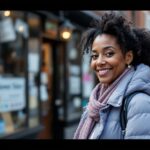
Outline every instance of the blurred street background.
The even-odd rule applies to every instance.
[[[91,21],[95,18],[99,18],[106,12],[112,12],[110,11],[32,11],[17,11],[1,10],[0,13],[0,139],[72,139],[80,119],[84,107],[87,103],[92,89],[98,82],[90,67],[90,56],[86,54],[83,56],[79,46],[82,33],[90,26]],[[136,27],[144,27],[150,29],[150,11],[116,11],[116,13],[126,16],[128,20],[133,22]]]

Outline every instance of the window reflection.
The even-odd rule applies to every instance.
[[[0,48],[0,83],[1,81],[0,90],[0,136],[9,134],[15,132],[20,131],[20,130],[25,128],[26,122],[26,112],[25,105],[26,107],[25,88],[25,57],[24,40],[23,36],[16,32],[15,25],[16,18],[22,20],[24,20],[24,16],[22,12],[17,13],[13,13],[8,15],[8,12],[1,13],[3,12],[1,11],[0,21],[1,29]],[[19,16],[16,15],[19,14]]]
[[[25,129],[33,127],[38,126],[40,121],[39,108],[39,76],[40,60],[39,56],[40,44],[39,35],[40,37],[40,19],[38,16],[28,12],[18,11],[10,11],[8,12],[4,11],[0,11],[0,83],[1,81],[0,88],[0,137],[21,131]]]

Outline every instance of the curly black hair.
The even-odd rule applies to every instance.
[[[144,29],[137,28],[133,26],[134,25],[122,16],[115,13],[105,13],[102,17],[94,21],[90,28],[83,33],[80,44],[81,49],[83,53],[83,54],[88,53],[90,52],[94,39],[99,35],[104,33],[106,34],[110,34],[116,37],[117,41],[120,46],[123,53],[124,54],[129,51],[132,50],[134,58],[133,57],[132,65],[135,66],[141,63],[142,63],[146,64],[150,66],[149,55],[150,57],[150,32],[143,28]]]
[[[138,60],[138,64],[141,63],[143,63],[149,66],[150,66],[150,31],[148,29],[144,28],[133,28],[133,31],[136,35],[138,39],[139,50],[137,52],[137,56],[136,60]]]

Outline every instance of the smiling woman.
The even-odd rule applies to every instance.
[[[111,35],[107,34],[101,34],[103,35],[98,35],[93,42],[92,47],[92,53],[91,58],[92,56],[91,63],[91,67],[96,73],[98,78],[101,83],[110,84],[125,70],[126,66],[126,64],[130,64],[133,58],[132,55],[133,55],[131,51],[127,52],[124,57],[122,52],[118,43],[117,42],[115,37]]]
[[[93,90],[90,96],[89,101],[83,114],[82,115],[79,125],[74,135],[74,139],[142,139],[150,139],[150,95],[150,63],[149,59],[150,55],[150,32],[145,29],[139,29],[131,25],[124,17],[112,13],[108,14],[104,14],[101,19],[96,21],[93,27],[92,27],[85,32],[81,40],[81,48],[83,51],[83,53],[91,53],[91,67],[95,72],[99,81],[99,82]],[[124,97],[127,97],[134,93],[136,93],[132,98],[129,104],[127,115],[127,123],[126,127],[125,134],[122,133],[120,122],[120,113],[123,103]],[[146,126],[143,129],[143,123]]]

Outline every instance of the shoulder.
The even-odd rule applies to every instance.
[[[131,102],[132,100],[132,104],[133,103],[139,104],[138,103],[140,104],[143,103],[150,102],[150,95],[146,93],[142,92],[139,92],[137,93],[133,96]]]
[[[148,137],[149,139],[150,137],[150,127],[149,129],[150,123],[150,96],[148,94],[144,93],[137,93],[131,100],[128,106],[127,121],[128,119],[126,131],[126,137],[124,138],[137,138],[139,139]],[[144,129],[143,127],[144,124]]]
[[[132,98],[128,106],[128,110],[130,115],[134,115],[138,113],[150,113],[150,95],[149,95],[145,93],[140,92],[140,93],[135,94]]]

